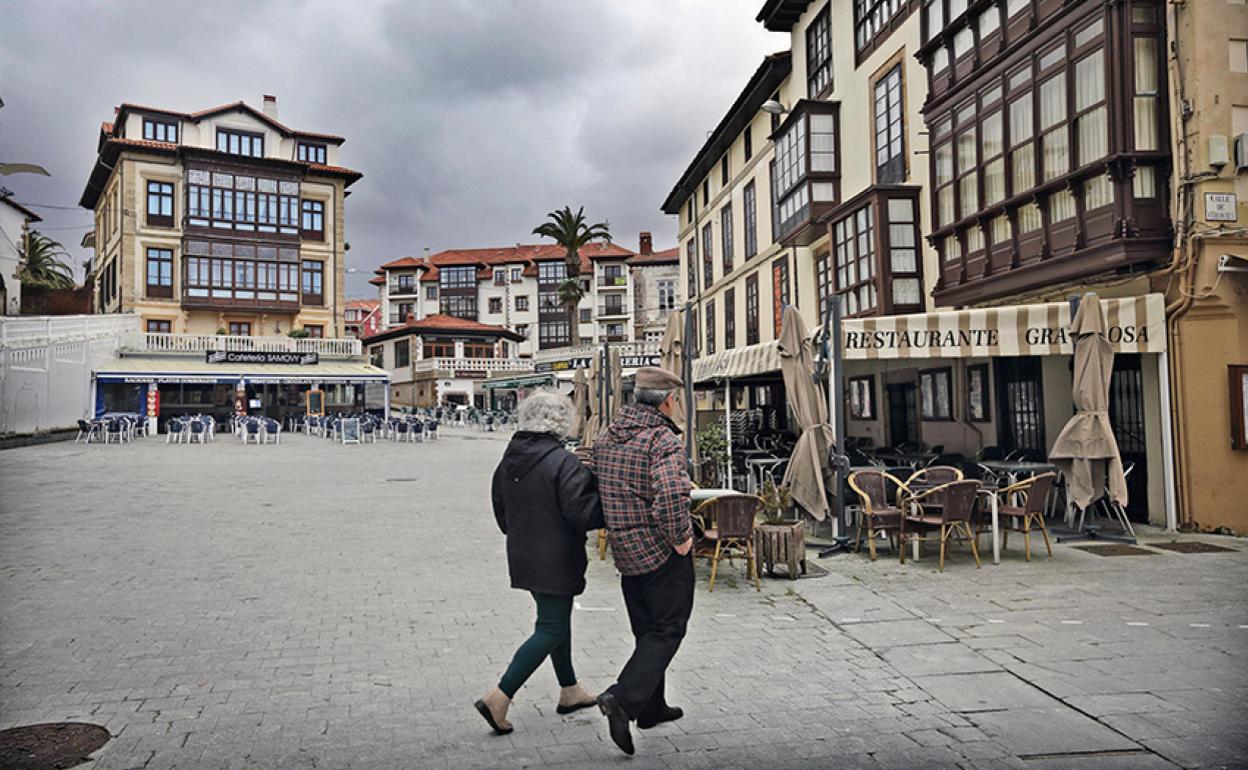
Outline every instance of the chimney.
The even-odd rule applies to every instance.
[[[650,231],[641,231],[639,239],[639,253],[642,255],[649,255],[653,254],[652,235]]]
[[[278,115],[277,96],[265,94],[263,97],[263,106],[262,110],[263,114],[275,121],[278,120]]]

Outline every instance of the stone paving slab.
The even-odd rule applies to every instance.
[[[638,756],[628,760],[616,752],[596,711],[553,715],[557,686],[547,667],[539,670],[511,709],[516,733],[493,738],[470,706],[501,671],[532,624],[532,599],[507,587],[503,542],[488,511],[487,481],[507,436],[451,431],[439,443],[345,447],[304,436],[289,436],[281,446],[245,447],[224,439],[206,446],[52,444],[0,452],[0,727],[76,718],[104,725],[114,737],[88,768],[389,768],[393,767],[874,768],[1243,767],[1248,706],[1248,543],[1226,538],[1205,538],[1235,549],[1229,553],[1108,559],[1057,545],[1054,557],[1025,562],[1018,547],[981,571],[959,553],[940,574],[931,555],[916,563],[846,554],[818,562],[829,574],[797,581],[769,580],[755,593],[736,564],[725,566],[714,593],[706,592],[707,568],[699,566],[694,620],[670,675],[670,698],[687,709],[686,719],[637,734]],[[593,690],[608,685],[632,646],[611,561],[593,561],[574,615],[574,656],[580,678]]]

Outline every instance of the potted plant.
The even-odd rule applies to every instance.
[[[722,425],[718,423],[713,423],[695,434],[699,455],[701,459],[700,480],[704,485],[718,484],[721,467],[727,455],[727,443]]]
[[[786,514],[791,510],[792,502],[791,491],[788,485],[777,485],[770,479],[766,479],[759,495],[762,501],[762,511],[764,523],[773,525],[793,523],[785,518]]]
[[[760,572],[765,568],[768,574],[773,574],[776,564],[785,564],[789,579],[796,579],[798,575],[806,573],[805,550],[805,526],[802,520],[791,520],[784,518],[792,509],[791,490],[787,484],[776,485],[771,479],[766,479],[760,494],[764,522],[755,528],[755,546]]]
[[[310,333],[305,329],[302,328],[298,329],[293,329],[288,333],[288,337],[298,339],[310,338]]]

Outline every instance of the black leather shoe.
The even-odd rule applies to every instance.
[[[610,735],[614,743],[627,755],[634,755],[635,749],[629,727],[629,720],[627,715],[615,695],[609,692],[604,692],[597,697],[597,703],[601,712],[608,718]]]
[[[640,729],[648,729],[665,722],[675,721],[683,717],[683,710],[678,707],[667,706],[655,719],[648,716],[640,716],[637,720],[637,727]]]

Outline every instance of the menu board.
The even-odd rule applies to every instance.
[[[323,416],[325,413],[324,398],[324,391],[317,389],[310,389],[306,394],[306,414],[310,416]]]
[[[342,420],[341,427],[341,440],[343,444],[357,444],[361,443],[360,439],[361,431],[361,421],[357,418],[348,418]]]

